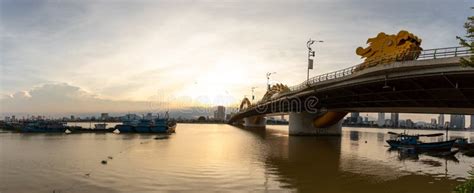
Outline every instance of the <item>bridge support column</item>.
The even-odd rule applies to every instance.
[[[342,134],[342,125],[343,119],[342,119],[335,124],[328,127],[322,128],[314,128],[313,123],[314,119],[322,115],[320,114],[315,114],[304,112],[300,112],[302,113],[290,113],[289,116],[289,135],[297,136],[306,135],[320,136],[323,135],[325,136],[330,135],[338,136]]]
[[[266,126],[266,118],[262,116],[255,116],[253,117],[248,117],[243,119],[244,121],[243,125],[244,127],[257,128],[265,128]]]

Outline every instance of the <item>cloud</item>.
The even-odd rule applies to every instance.
[[[306,51],[305,43],[309,37],[323,39],[324,43],[316,46],[316,65],[311,75],[321,74],[357,64],[361,60],[354,53],[355,48],[364,45],[367,38],[374,36],[379,32],[395,33],[402,29],[406,29],[423,38],[423,48],[451,46],[458,45],[455,36],[464,34],[462,26],[470,12],[469,1],[428,0],[415,2],[406,0],[389,2],[364,0],[355,2],[347,0],[287,1],[246,1],[242,2],[170,1],[56,1],[2,0],[0,4],[0,54],[0,94],[9,95],[20,90],[28,90],[35,85],[54,85],[58,82],[64,82],[81,87],[77,90],[62,90],[73,96],[59,96],[51,92],[51,98],[57,97],[58,102],[82,101],[81,105],[100,104],[106,109],[116,109],[114,101],[147,101],[149,97],[161,93],[178,96],[206,96],[211,98],[228,94],[238,99],[250,94],[250,88],[257,85],[256,96],[262,96],[266,87],[265,73],[276,71],[271,81],[292,85],[300,84],[306,77]],[[20,108],[13,108],[1,101],[14,112],[29,110],[40,111],[46,102],[37,99],[49,93],[34,93],[36,88],[27,92],[35,99],[25,100],[31,107],[11,102]],[[51,110],[87,110],[62,105]]]
[[[35,87],[28,91],[20,91],[0,99],[1,109],[1,113],[24,113],[26,112],[42,114],[42,113],[51,114],[83,113],[88,112],[119,112],[136,111],[157,110],[155,109],[151,109],[153,103],[147,102],[125,101],[118,101],[103,99],[78,87],[69,85],[65,83],[59,83],[55,84],[47,84]]]
[[[158,93],[145,101],[115,100],[105,99],[96,94],[86,91],[82,88],[64,83],[56,83],[37,86],[27,91],[20,91],[0,98],[0,114],[7,115],[41,115],[66,116],[71,114],[88,115],[106,112],[118,114],[133,113],[157,112],[170,111],[172,116],[191,117],[203,115],[211,115],[213,106],[207,104],[222,103],[229,103],[236,100],[229,95],[210,98],[206,96],[201,96],[194,98],[187,96],[182,96],[178,98],[169,98],[169,96],[162,93]]]

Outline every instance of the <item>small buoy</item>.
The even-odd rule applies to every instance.
[[[367,143],[367,141],[364,142]]]
[[[113,157],[112,156],[108,156],[108,159],[113,159]]]
[[[101,163],[103,164],[107,164],[107,160],[102,160]]]
[[[90,175],[90,173],[86,173],[85,176],[89,177]]]
[[[66,129],[65,132],[65,134],[69,134],[72,133],[69,129]]]
[[[117,129],[116,128],[113,132],[113,133],[118,134],[121,132]]]

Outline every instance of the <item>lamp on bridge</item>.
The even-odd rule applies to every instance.
[[[312,69],[313,69],[313,60],[315,56],[315,51],[312,50],[311,45],[317,42],[320,43],[325,42],[321,40],[311,40],[311,37],[307,43],[308,53],[308,60],[307,77],[307,83],[310,84],[308,83],[309,79],[309,70]]]
[[[258,88],[256,87],[251,87],[252,95],[252,101],[254,101],[255,97],[254,92],[255,88]]]
[[[275,72],[270,72],[272,73],[268,72],[267,73],[266,75],[267,79],[267,91],[270,90],[270,84],[269,79],[270,81],[270,75],[275,74],[277,73]]]

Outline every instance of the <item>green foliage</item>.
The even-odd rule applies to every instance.
[[[456,193],[474,193],[474,170],[472,170],[468,173],[471,175],[470,179],[469,179],[464,183],[463,184],[459,185],[455,188],[453,192]]]
[[[460,45],[463,46],[468,47],[471,53],[474,53],[474,16],[470,16],[467,21],[464,25],[464,29],[465,28],[467,33],[465,37],[466,39],[463,38],[458,36],[456,38],[460,41]],[[474,55],[472,55],[468,57],[461,58],[460,62],[462,66],[467,67],[467,66],[474,67]],[[474,7],[472,7],[470,8],[474,10]]]

